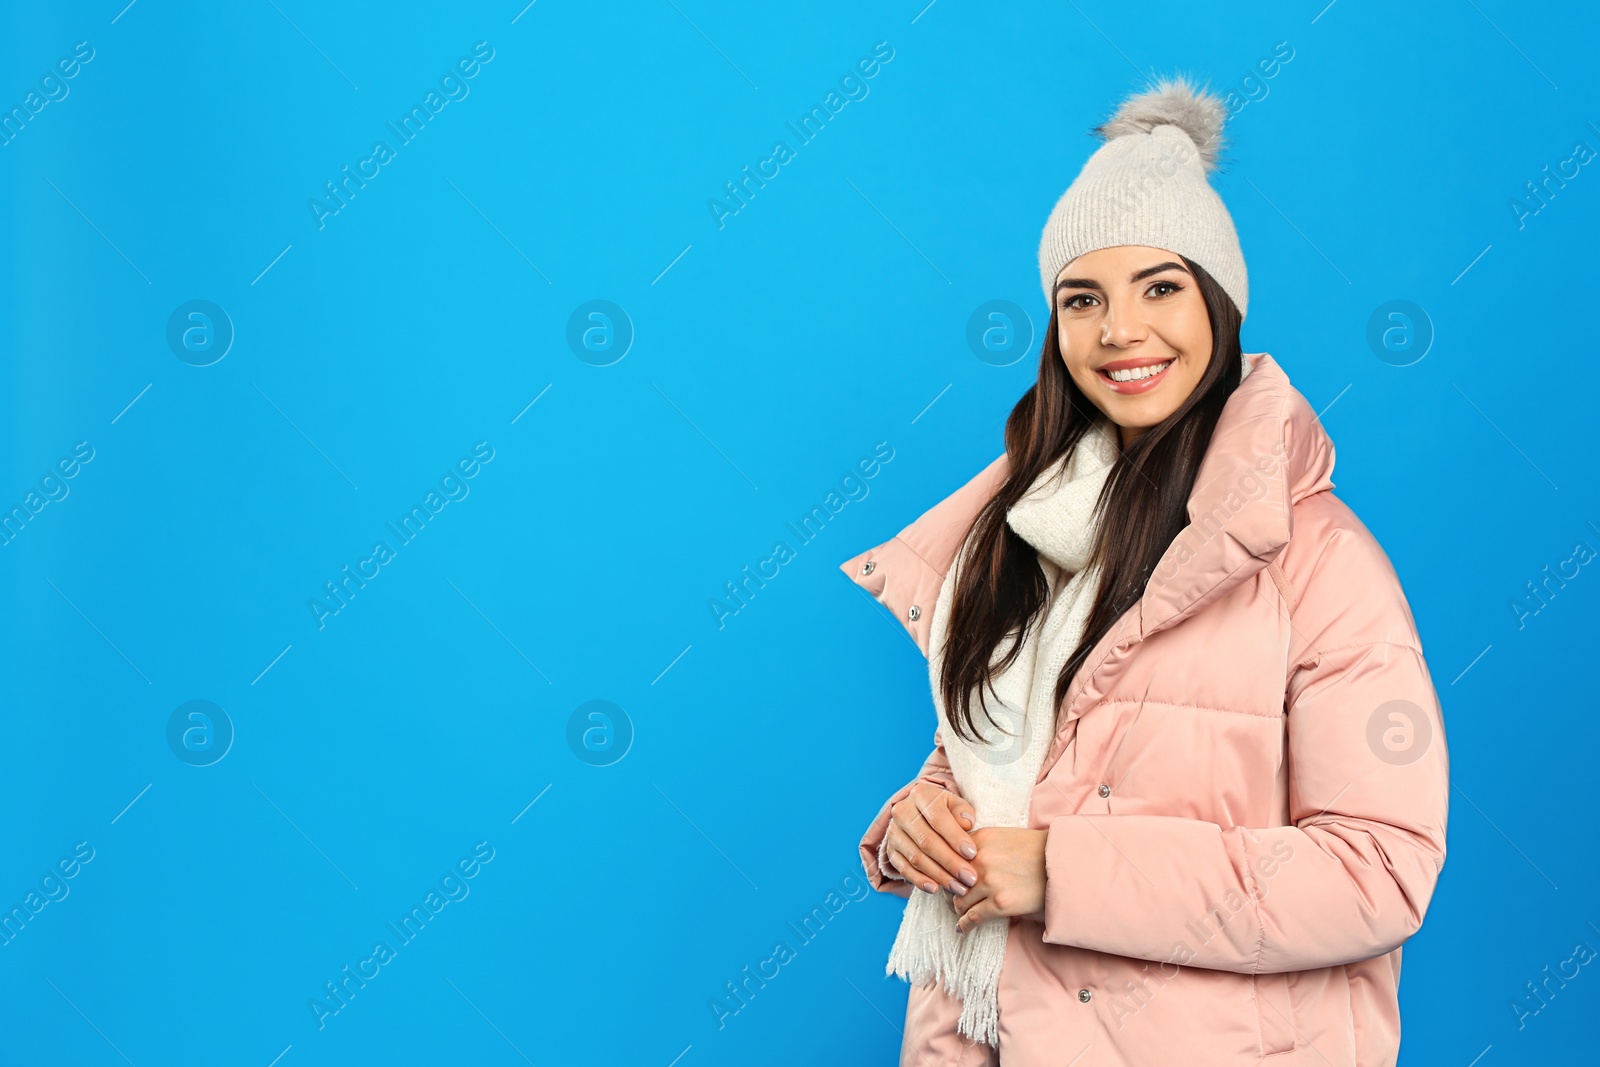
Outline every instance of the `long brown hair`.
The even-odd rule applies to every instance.
[[[1035,549],[1008,526],[1005,515],[1045,470],[1076,447],[1085,434],[1108,418],[1077,388],[1059,351],[1056,303],[1053,299],[1036,382],[1013,408],[1004,427],[1009,476],[974,521],[959,557],[965,561],[953,592],[940,685],[942,699],[954,729],[964,740],[977,733],[971,696],[1016,659],[1030,626],[1041,624],[1049,590]],[[1057,679],[1053,701],[1058,708],[1088,654],[1127,610],[1138,602],[1159,559],[1188,521],[1186,504],[1223,407],[1241,380],[1240,314],[1236,305],[1204,268],[1182,256],[1206,304],[1214,341],[1209,365],[1189,397],[1169,417],[1140,435],[1114,462],[1096,503],[1097,529],[1089,567],[1098,559],[1102,577],[1082,638]],[[1017,634],[1003,659],[992,659],[1003,638]]]

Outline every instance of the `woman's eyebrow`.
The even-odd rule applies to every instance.
[[[1148,277],[1166,270],[1175,269],[1188,273],[1187,269],[1180,263],[1169,261],[1137,271],[1129,279],[1130,283],[1135,283]],[[1102,286],[1096,280],[1088,278],[1066,278],[1058,281],[1056,288],[1057,292],[1063,288],[1081,288],[1097,290],[1103,290]]]

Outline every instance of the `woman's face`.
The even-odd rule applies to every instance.
[[[1118,427],[1123,450],[1143,432],[1170,416],[1189,396],[1208,367],[1214,343],[1207,309],[1197,282],[1176,253],[1148,246],[1115,246],[1086,253],[1069,262],[1058,275],[1055,296],[1059,348],[1068,371],[1080,390]]]

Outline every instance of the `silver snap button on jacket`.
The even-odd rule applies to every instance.
[[[1078,998],[1080,1002],[1087,1003],[1091,1000],[1092,993],[1086,988],[1078,990]]]
[[[1105,798],[1110,796],[1111,792],[1111,788],[1106,784],[1101,784],[1098,788],[1098,793],[1100,797]]]
[[[861,572],[864,576],[869,575],[875,570],[876,565],[876,561],[869,561],[864,563]]]
[[[908,616],[911,621],[919,620],[921,612],[920,607],[916,605],[913,605],[909,607]]]

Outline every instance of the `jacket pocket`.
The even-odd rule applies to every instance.
[[[1259,1021],[1263,1056],[1292,1051],[1297,1045],[1296,1028],[1287,972],[1253,974],[1253,990]]]

